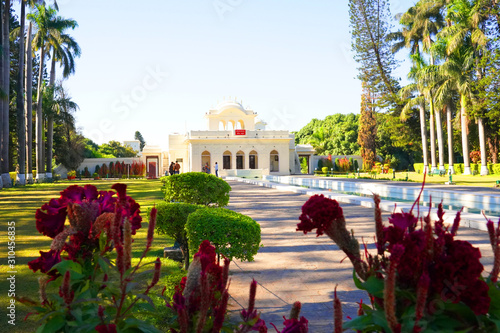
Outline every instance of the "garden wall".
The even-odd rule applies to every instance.
[[[102,166],[102,164],[109,165],[110,162],[116,163],[117,162],[123,162],[130,165],[134,162],[138,163],[142,159],[139,157],[124,157],[122,158],[88,158],[83,161],[78,168],[78,170],[84,170],[85,167],[87,167],[91,175],[95,172],[96,165]],[[66,178],[68,170],[60,164],[54,171],[57,174],[61,175],[62,178]]]

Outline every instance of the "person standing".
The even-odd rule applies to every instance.
[[[180,172],[180,164],[177,162],[176,161],[174,168],[175,174],[179,174]]]
[[[169,171],[170,175],[173,175],[174,173],[174,164],[175,166],[174,162],[171,162],[170,166],[169,167]]]
[[[216,177],[218,177],[218,164],[216,161],[215,164],[214,168]]]

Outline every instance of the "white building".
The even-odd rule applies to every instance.
[[[160,147],[147,146],[143,149],[142,156],[146,163],[146,169],[149,177],[158,177],[167,172],[171,162],[176,162],[180,164],[181,168],[180,172],[202,171],[204,166],[208,166],[210,173],[215,174],[214,166],[217,161],[219,168],[219,176],[227,176],[234,175],[252,177],[270,174],[285,175],[300,173],[300,166],[294,143],[294,135],[285,130],[265,130],[266,123],[257,118],[257,113],[250,109],[246,109],[239,103],[235,101],[224,101],[204,115],[207,121],[207,130],[201,131],[191,131],[185,134],[172,134],[168,136],[168,151],[161,151]],[[315,150],[311,149],[304,153],[302,148],[301,154],[313,155]]]

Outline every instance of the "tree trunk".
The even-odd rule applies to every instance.
[[[423,156],[424,172],[428,172],[428,152],[427,139],[427,135],[425,119],[425,106],[422,102],[419,107],[420,111],[420,118],[421,130],[422,144]]]
[[[484,130],[484,119],[480,117],[480,118],[477,119],[478,124],[479,138],[480,147],[481,159],[481,166],[480,175],[488,175],[489,173],[487,166],[486,148],[486,144]]]
[[[466,96],[461,94],[461,103],[460,101],[461,108],[461,112],[460,114],[461,118],[462,146],[463,150],[464,170],[464,175],[470,175],[471,173],[469,158],[468,137],[468,117],[466,111]]]
[[[492,163],[494,164],[498,163],[498,144],[499,138],[497,133],[492,134],[488,135],[487,142],[488,140],[488,146],[492,159]]]
[[[19,41],[19,65],[18,82],[16,102],[17,106],[17,122],[18,144],[18,161],[19,169],[17,179],[21,185],[26,185],[26,142],[24,106],[24,86],[23,82],[24,78],[24,41],[25,19],[25,1],[21,0],[20,28]]]
[[[436,134],[434,116],[435,113],[433,104],[431,101],[430,106],[430,138],[431,158],[431,172],[433,172],[437,169],[436,156]]]
[[[53,147],[53,115],[49,115],[47,122],[47,152],[46,161],[47,165],[46,170],[46,175],[48,178],[52,178],[52,161],[53,153],[52,155]],[[49,87],[53,87],[55,83],[55,67],[56,63],[55,54],[55,50],[53,50],[51,62],[51,66],[49,83]]]
[[[3,188],[4,186],[2,179],[1,174],[3,174],[3,145],[4,147],[3,138],[3,127],[4,129],[3,120],[4,122],[3,114],[4,112],[3,107],[2,98],[0,98],[0,188]],[[3,5],[0,1],[0,51],[3,47],[3,36],[2,32],[3,28]],[[3,70],[4,72],[3,63],[3,59],[0,52],[0,93],[4,93],[3,78]]]
[[[32,95],[32,50],[31,46],[32,38],[32,23],[30,22],[28,27],[26,47],[26,60],[25,83],[26,90],[25,101],[26,132],[27,147],[26,148],[27,170],[27,180],[30,184],[33,179],[32,173],[33,169],[32,144],[33,144],[33,128]]]
[[[37,175],[36,177],[38,181],[42,181],[45,177],[44,167],[43,152],[43,133],[42,102],[42,89],[43,71],[45,52],[42,46],[40,54],[40,66],[38,82],[37,100],[36,119],[36,167]]]
[[[443,127],[441,115],[441,111],[438,109],[435,110],[436,122],[437,138],[438,146],[439,168],[439,170],[445,170],[444,163],[444,148],[443,131],[442,127]]]
[[[6,98],[2,99],[3,111],[3,126],[2,130],[3,134],[2,155],[2,173],[1,175],[4,188],[11,185],[11,182],[9,172],[9,102],[10,64],[10,55],[9,32],[10,10],[10,0],[6,0],[4,3],[3,19],[2,36],[3,40],[2,61],[3,73],[2,71],[3,90],[6,95]]]
[[[454,161],[454,157],[453,140],[453,136],[452,115],[452,109],[450,104],[449,102],[446,106],[447,118],[447,124],[448,146],[448,150],[449,158],[448,156],[449,168],[448,173],[455,174],[454,165],[453,167]]]

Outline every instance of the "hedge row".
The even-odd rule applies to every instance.
[[[496,163],[498,164],[488,164],[487,166],[490,174],[500,175],[500,163]],[[464,164],[462,163],[455,163],[454,166],[455,173],[460,174],[464,173]],[[472,163],[470,164],[471,172],[475,172],[478,175],[481,169],[481,163]],[[423,172],[424,164],[422,163],[414,163],[414,168],[416,172],[421,173]],[[444,164],[445,170],[449,170],[449,164]]]

